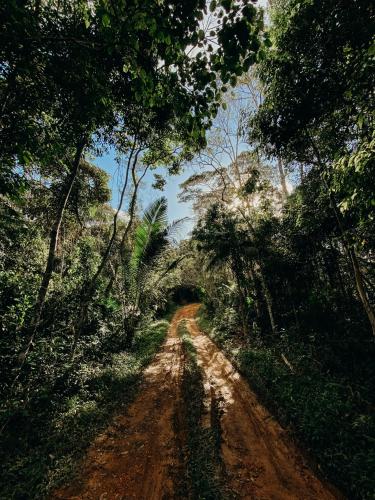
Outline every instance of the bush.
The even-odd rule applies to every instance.
[[[26,408],[20,404],[8,414],[9,422],[2,439],[0,457],[2,464],[2,476],[0,482],[0,498],[5,500],[22,499],[39,499],[47,497],[49,492],[70,478],[75,470],[77,462],[82,456],[96,434],[108,424],[115,412],[123,411],[135,396],[143,369],[147,365],[165,337],[169,325],[167,321],[158,321],[145,327],[136,334],[132,352],[102,353],[101,361],[82,359],[73,365],[67,366],[51,384],[45,384]]]
[[[215,336],[215,331],[209,328],[209,320],[202,312],[200,319],[200,326],[210,333],[232,359],[268,408],[276,415],[283,425],[291,427],[297,437],[315,461],[317,465],[331,481],[343,490],[353,499],[375,499],[375,419],[373,406],[365,399],[373,380],[368,379],[368,386],[357,387],[354,391],[348,380],[322,371],[314,358],[303,350],[301,343],[297,344],[282,338],[271,347],[249,341],[245,346],[234,343],[232,336]],[[285,353],[286,343],[288,347],[287,358],[293,368],[293,373],[282,359],[281,353]]]

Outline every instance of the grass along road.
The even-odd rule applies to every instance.
[[[213,447],[211,457],[217,463],[205,468],[212,476],[205,481],[200,477],[201,484],[209,484],[212,492],[212,477],[216,477],[223,497],[257,499],[329,500],[342,497],[332,487],[318,478],[308,466],[302,454],[291,441],[288,435],[260,403],[245,381],[215,344],[198,329],[195,318],[200,304],[190,304],[179,309],[173,318],[166,341],[150,366],[145,370],[143,384],[140,393],[125,415],[117,417],[111,426],[92,445],[82,465],[81,474],[73,484],[55,493],[54,498],[72,499],[77,498],[128,499],[197,498],[196,484],[191,472],[186,476],[186,469],[195,470],[185,460],[192,456],[189,450],[189,432],[194,432],[183,423],[189,420],[188,408],[182,392],[184,373],[193,357],[201,371],[202,383],[202,404],[205,409],[196,430],[198,434],[211,426],[213,421],[218,421],[220,439],[219,448],[219,464]],[[179,336],[179,326],[183,320],[188,338]],[[213,408],[217,409],[215,419],[210,413]],[[202,498],[211,497],[209,491]],[[218,493],[214,492],[212,498],[218,498]]]

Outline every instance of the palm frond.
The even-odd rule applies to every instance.
[[[189,217],[183,217],[185,218],[178,219],[173,221],[167,226],[165,231],[167,240],[173,243],[177,242],[176,237],[181,227],[184,222],[190,219]]]
[[[134,239],[134,246],[131,258],[131,267],[135,269],[139,267],[141,263],[148,259],[146,258],[148,253],[154,248],[159,246],[162,241],[161,234],[165,231],[168,222],[167,215],[167,201],[165,197],[161,197],[153,202],[145,212],[143,216],[141,224],[136,228]]]
[[[152,226],[157,225],[161,227],[166,226],[168,222],[167,213],[168,206],[166,197],[161,197],[156,200],[148,207],[144,213],[143,217],[143,221]]]

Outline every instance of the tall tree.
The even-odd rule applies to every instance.
[[[358,253],[358,232],[353,221],[340,211],[341,193],[331,184],[335,160],[354,151],[362,144],[369,141],[373,131],[372,112],[374,106],[373,97],[373,24],[374,16],[371,2],[335,2],[331,0],[298,2],[294,0],[289,0],[282,4],[276,1],[271,12],[272,26],[270,32],[271,43],[263,49],[259,73],[265,88],[265,98],[252,124],[252,137],[260,141],[264,149],[289,161],[299,161],[319,170],[326,189],[347,256],[350,262],[358,294],[375,336],[375,312],[369,299]]]
[[[2,160],[7,169],[8,185],[15,171],[31,161],[41,166],[50,164],[52,158],[58,169],[62,168],[65,177],[55,218],[51,231],[49,254],[31,321],[32,339],[43,309],[51,278],[62,219],[76,178],[85,149],[91,145],[95,134],[105,138],[121,123],[125,123],[129,106],[142,102],[145,109],[153,113],[162,124],[172,124],[176,116],[184,122],[190,134],[197,140],[204,140],[204,130],[210,125],[210,116],[216,112],[221,89],[216,82],[218,74],[224,81],[232,78],[250,64],[249,56],[258,50],[257,38],[261,25],[261,18],[254,7],[242,1],[210,3],[210,16],[216,21],[208,33],[201,29],[200,23],[206,12],[206,3],[202,0],[166,3],[154,2],[111,3],[104,0],[69,2],[46,1],[42,2],[30,0],[22,4],[14,3],[3,5],[0,11],[1,39],[1,68],[2,116],[0,139],[2,146]],[[212,46],[210,41],[213,37],[219,44],[211,53],[205,50]],[[247,43],[249,38],[253,41],[252,46]],[[195,47],[195,55],[190,51]]]

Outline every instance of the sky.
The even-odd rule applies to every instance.
[[[189,218],[180,225],[178,239],[185,239],[194,226],[194,215],[191,207],[191,203],[182,203],[178,201],[179,185],[192,174],[192,169],[188,167],[179,175],[169,176],[165,177],[167,182],[163,191],[153,189],[152,184],[154,180],[153,174],[166,172],[166,169],[161,168],[147,173],[142,183],[142,189],[140,190],[139,205],[140,209],[146,209],[150,203],[161,196],[165,196],[168,200],[168,217],[170,222],[178,219]],[[109,174],[110,178],[110,186],[112,193],[111,206],[117,209],[119,198],[119,182],[121,179],[119,173],[119,168],[116,162],[114,151],[109,151],[108,153],[95,159],[95,164]],[[127,210],[129,202],[129,197],[124,202],[122,209]]]
[[[183,203],[178,201],[178,194],[180,190],[179,185],[187,179],[193,172],[193,164],[190,168],[186,167],[184,171],[178,175],[166,177],[166,184],[163,192],[152,188],[153,178],[153,174],[158,172],[162,173],[163,169],[156,170],[147,174],[143,182],[143,186],[140,193],[140,201],[139,206],[141,210],[147,208],[147,206],[157,198],[163,195],[168,199],[168,217],[170,222],[179,219],[187,218],[180,226],[178,239],[183,239],[187,237],[194,226],[195,222],[191,203]],[[119,175],[118,166],[115,160],[115,156],[114,151],[110,151],[104,155],[95,159],[95,164],[107,172],[110,177],[110,185],[112,193],[111,205],[116,209],[118,205],[119,195],[119,182],[122,178]],[[267,0],[258,0],[258,5],[264,8],[267,4]],[[127,198],[123,205],[122,209],[127,210],[129,202]]]

